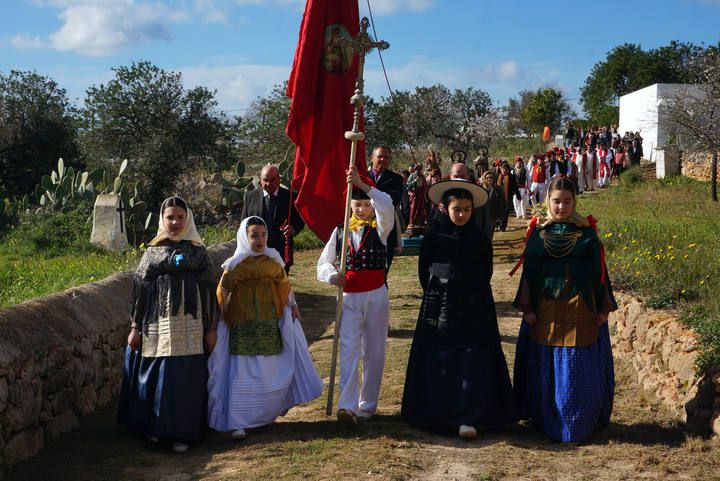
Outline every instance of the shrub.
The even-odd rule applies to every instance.
[[[640,184],[644,181],[641,168],[638,166],[633,166],[623,172],[620,176],[620,186],[627,188],[631,188],[635,187]]]
[[[296,250],[301,250],[316,249],[323,248],[324,244],[317,236],[313,231],[306,227],[298,234],[294,238],[294,246]]]
[[[237,239],[236,238],[237,229],[225,224],[217,224],[219,225],[202,226],[198,226],[198,231],[206,246],[210,247],[216,245]]]
[[[62,211],[45,211],[24,214],[17,226],[8,233],[0,250],[9,253],[26,256],[33,256],[38,255],[48,258],[70,253],[94,252],[99,250],[89,243],[92,228],[88,211],[80,207],[72,210]]]

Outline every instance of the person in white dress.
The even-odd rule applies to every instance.
[[[252,216],[243,220],[237,234],[237,247],[234,255],[222,264],[224,271],[218,287],[218,297],[223,313],[217,327],[217,343],[208,360],[208,423],[211,428],[218,431],[231,431],[234,438],[241,439],[246,436],[246,429],[267,425],[296,405],[310,401],[322,395],[323,384],[313,364],[302,328],[299,310],[284,269],[284,263],[277,250],[267,247],[267,227],[260,217]]]

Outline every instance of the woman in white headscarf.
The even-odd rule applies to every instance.
[[[313,365],[300,321],[299,311],[284,269],[284,261],[275,249],[267,247],[267,227],[260,217],[252,216],[242,221],[237,236],[237,247],[234,255],[222,264],[224,271],[217,289],[218,300],[222,306],[223,314],[218,324],[216,344],[208,362],[209,374],[208,391],[209,395],[208,414],[210,427],[218,431],[232,431],[233,438],[242,439],[246,434],[245,429],[269,424],[294,406],[319,397],[322,392],[322,382]]]
[[[150,243],[139,264],[133,278],[132,321],[124,363],[122,386],[119,405],[118,422],[127,426],[128,430],[156,442],[161,441],[172,443],[173,451],[182,452],[188,449],[188,443],[200,441],[206,429],[206,367],[204,343],[211,344],[217,322],[219,310],[215,296],[216,276],[210,259],[195,226],[192,212],[181,197],[169,197],[161,206],[158,234]]]

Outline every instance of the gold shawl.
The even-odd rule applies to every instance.
[[[230,271],[224,271],[217,289],[218,300],[224,308],[224,321],[231,330],[242,322],[250,320],[262,320],[279,319],[287,303],[290,290],[290,285],[284,269],[279,263],[267,256],[261,255],[247,258],[237,265]],[[229,298],[223,297],[229,294]]]

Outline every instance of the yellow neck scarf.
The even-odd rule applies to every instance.
[[[359,231],[366,225],[376,229],[378,223],[374,217],[368,220],[364,220],[360,219],[353,214],[352,215],[350,221],[349,227],[351,231]]]

